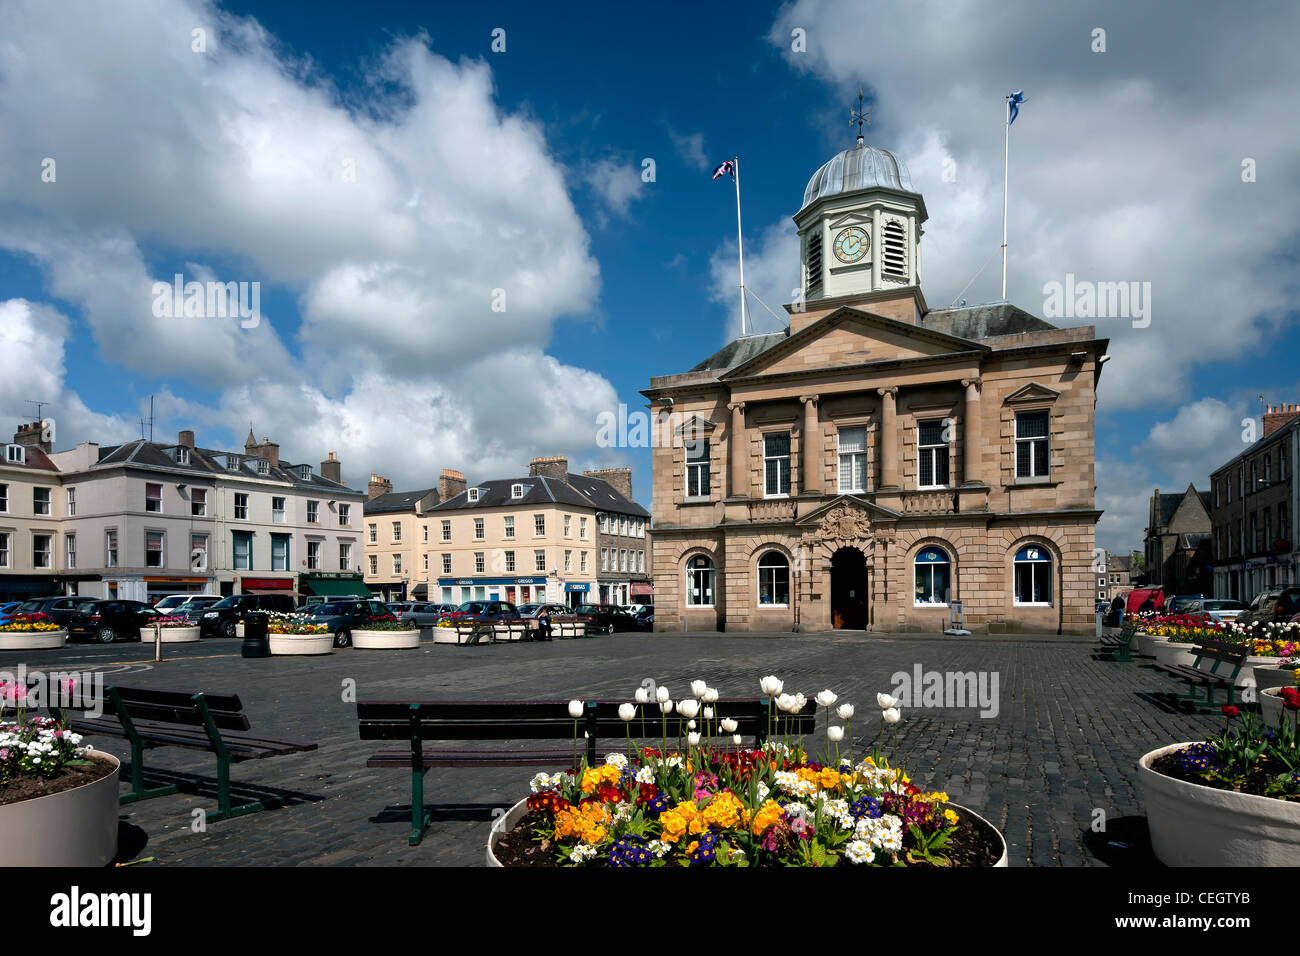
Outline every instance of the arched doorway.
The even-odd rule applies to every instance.
[[[867,589],[868,585],[865,555],[856,547],[842,547],[833,554],[831,562],[831,612],[832,626],[837,629],[865,629],[867,624]]]

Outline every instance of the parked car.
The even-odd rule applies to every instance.
[[[412,622],[421,627],[436,625],[441,618],[442,614],[441,606],[424,602],[393,602],[385,605],[398,621]]]
[[[453,611],[444,615],[444,619],[458,623],[496,624],[508,620],[518,620],[522,619],[518,609],[514,604],[502,601],[481,600],[463,602]]]
[[[244,621],[247,614],[254,611],[291,614],[296,611],[292,594],[245,594],[229,596],[208,608],[196,612],[201,637],[236,637],[236,626]]]
[[[1166,602],[1165,608],[1166,612],[1172,614],[1197,615],[1202,613],[1204,598],[1202,594],[1182,594],[1170,597]]]
[[[1223,621],[1234,621],[1247,609],[1247,605],[1239,601],[1223,599],[1205,599],[1202,605],[1202,611],[1214,620]]]
[[[638,630],[644,630],[653,631],[654,627],[654,609],[652,605],[647,605],[633,617]]]
[[[144,602],[126,600],[99,600],[82,607],[72,614],[67,625],[70,639],[86,639],[107,644],[120,639],[140,640],[139,630],[160,615],[155,609]]]
[[[1161,611],[1167,598],[1162,588],[1145,588],[1130,590],[1125,597],[1125,615],[1138,613],[1146,602],[1150,600],[1156,611]]]
[[[615,605],[584,604],[578,607],[575,612],[578,619],[586,624],[588,633],[599,633],[612,634],[618,631],[632,631],[637,629],[635,618]]]
[[[1238,615],[1236,623],[1251,624],[1290,621],[1300,610],[1300,587],[1289,587],[1284,589],[1278,589],[1262,592],[1254,599],[1247,610]]]
[[[544,603],[540,604],[531,604],[519,605],[517,609],[521,618],[536,619],[544,609],[549,617],[567,617],[573,615],[573,610],[565,604]]]
[[[14,612],[13,621],[33,623],[53,623],[65,627],[76,612],[104,599],[91,596],[54,596],[29,600],[22,603]]]
[[[0,605],[0,625],[10,623],[17,608],[20,607],[22,602],[8,602]]]
[[[367,624],[396,621],[397,617],[392,612],[389,607],[376,600],[355,600],[327,602],[315,605],[306,616],[314,623],[326,625],[334,635],[334,646],[340,648],[351,646],[351,631],[358,628],[364,629]]]
[[[629,603],[621,606],[624,611],[629,614],[635,616],[639,614],[650,605],[639,603]]]

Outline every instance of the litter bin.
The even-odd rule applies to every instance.
[[[245,658],[262,658],[271,656],[268,631],[269,623],[269,614],[262,612],[254,612],[246,615],[244,620],[245,630],[245,636],[241,649],[241,656]]]

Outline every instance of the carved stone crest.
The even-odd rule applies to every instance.
[[[872,525],[866,514],[862,509],[850,506],[847,502],[841,502],[829,511],[820,521],[820,535],[823,541],[851,541],[860,542],[870,549],[872,542]]]

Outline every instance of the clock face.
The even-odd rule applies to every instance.
[[[870,242],[869,236],[863,228],[856,226],[852,226],[839,231],[834,241],[834,253],[839,260],[846,263],[854,263],[860,260],[866,255]]]

